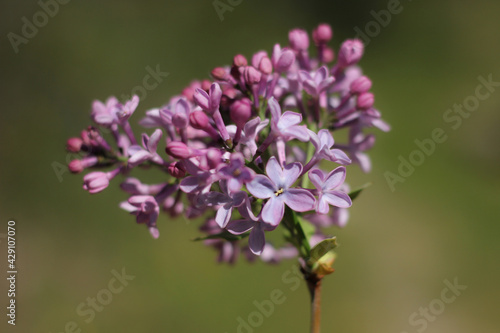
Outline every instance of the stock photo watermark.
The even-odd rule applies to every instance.
[[[3,237],[0,235],[1,238],[7,238],[7,258],[6,271],[8,286],[7,295],[8,299],[7,314],[7,323],[14,326],[16,325],[16,300],[17,284],[16,286],[17,276],[16,251],[16,223],[13,219],[7,222],[7,234]]]
[[[138,85],[131,89],[131,93],[129,95],[125,94],[120,95],[122,101],[130,100],[132,96],[137,95],[140,99],[141,102],[145,100],[149,92],[150,92],[157,88],[164,80],[169,74],[169,72],[163,72],[160,68],[160,64],[157,64],[154,70],[151,66],[146,66],[145,69],[147,73],[144,77],[141,85]]]
[[[372,39],[378,36],[381,32],[382,28],[386,28],[390,23],[394,15],[398,15],[402,12],[404,8],[402,5],[400,0],[389,0],[387,4],[386,9],[382,9],[378,11],[372,10],[370,12],[371,16],[375,19],[366,23],[363,29],[357,26],[354,27],[354,32],[356,33],[356,37],[362,40],[365,46],[369,45]],[[406,0],[411,2],[413,0]]]
[[[235,332],[239,333],[253,333],[258,328],[264,324],[266,318],[269,318],[274,312],[277,306],[283,304],[287,299],[285,294],[286,290],[295,291],[300,287],[302,280],[302,274],[296,264],[294,265],[287,270],[282,274],[281,281],[288,287],[282,289],[276,288],[271,291],[268,298],[261,301],[255,300],[252,303],[256,309],[245,316],[238,316],[236,319],[238,325]]]
[[[402,155],[398,156],[399,165],[396,172],[386,171],[384,176],[391,191],[394,192],[396,189],[395,185],[399,183],[403,183],[415,172],[416,168],[420,166],[425,162],[427,158],[434,154],[438,145],[447,141],[449,137],[446,130],[440,127],[437,127],[433,129],[428,137],[421,139],[415,139],[414,142],[416,148],[409,153],[406,157]],[[475,88],[474,93],[464,98],[461,103],[456,103],[450,108],[444,111],[442,117],[445,124],[452,130],[456,131],[461,127],[464,119],[468,119],[479,107],[481,102],[487,100],[495,91],[497,87],[500,87],[500,82],[493,81],[493,74],[489,74],[486,79],[483,75],[476,78],[480,82]]]
[[[128,275],[125,270],[125,268],[122,268],[121,273],[114,269],[110,272],[113,276],[109,281],[106,288],[101,289],[97,292],[95,297],[88,297],[85,301],[78,304],[75,310],[76,314],[87,324],[90,324],[95,318],[97,313],[102,312],[113,300],[116,295],[121,293],[129,283],[131,281],[135,279],[135,275]],[[83,331],[81,327],[77,321],[68,321],[64,326],[63,330],[56,333],[82,333]]]
[[[244,0],[213,0],[212,4],[221,22],[224,20],[224,13],[229,12],[227,11],[232,12],[236,6],[240,5],[243,1]]]
[[[38,5],[41,9],[34,14],[31,19],[25,16],[21,18],[22,25],[20,29],[20,34],[8,32],[7,37],[16,55],[19,51],[19,46],[22,44],[26,44],[36,36],[41,28],[45,27],[48,23],[50,18],[56,17],[60,9],[60,5],[68,4],[71,0],[38,0]]]
[[[421,333],[425,331],[431,322],[435,322],[440,315],[445,311],[446,306],[456,301],[456,300],[468,286],[459,284],[457,276],[451,283],[448,279],[442,281],[446,287],[441,290],[440,297],[431,300],[426,307],[419,307],[418,311],[411,313],[408,318],[408,323],[417,330],[415,332]],[[404,331],[400,333],[408,333],[410,332]]]

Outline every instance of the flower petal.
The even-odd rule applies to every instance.
[[[272,122],[276,124],[280,121],[281,113],[281,108],[279,104],[275,98],[273,97],[272,97],[268,100],[268,104],[271,114]]]
[[[274,156],[272,156],[269,160],[266,166],[266,173],[269,178],[275,185],[275,190],[277,190],[276,186],[281,186],[284,182],[285,177],[284,176],[283,170],[280,164]]]
[[[294,162],[296,163],[291,163],[284,166],[283,172],[284,180],[284,187],[287,188],[291,187],[296,181],[301,173],[303,169],[302,164],[298,162]]]
[[[309,178],[313,184],[318,190],[322,190],[325,177],[325,173],[322,170],[318,169],[313,169],[315,170],[311,170],[308,174]]]
[[[286,111],[280,118],[278,123],[277,126],[279,130],[285,129],[292,126],[297,125],[302,121],[302,115],[296,112],[288,111]]]
[[[324,198],[323,194],[321,194],[317,204],[316,211],[321,214],[328,214],[330,208],[328,203]]]
[[[256,223],[254,221],[246,220],[236,220],[229,222],[226,227],[226,230],[232,234],[237,235],[243,234],[253,228]]]
[[[265,199],[273,196],[275,191],[277,190],[275,184],[267,177],[263,175],[257,175],[251,182],[247,183],[247,190],[254,196],[261,199]]]
[[[338,167],[330,172],[327,176],[323,184],[323,190],[332,190],[340,186],[345,180],[346,175],[346,171],[345,167],[341,166],[342,167]]]
[[[162,136],[162,130],[160,129],[156,129],[149,139],[147,143],[147,148],[149,152],[154,153],[156,152],[158,144]]]
[[[249,247],[253,254],[260,255],[265,245],[265,236],[264,231],[261,226],[258,222],[252,230],[249,236]]]
[[[295,138],[303,142],[305,142],[309,141],[310,137],[306,126],[305,125],[301,125],[299,126],[294,126],[281,130],[281,134],[286,137],[291,138]]]
[[[337,191],[329,191],[325,193],[323,193],[322,199],[329,203],[330,205],[342,208],[347,208],[351,206],[352,202],[350,198],[345,192]]]
[[[276,227],[281,221],[284,215],[284,203],[282,198],[276,197],[271,197],[264,206],[262,210],[262,217],[263,221],[268,223]],[[282,196],[285,194],[281,195]]]
[[[230,204],[226,204],[228,205],[221,206],[217,211],[215,219],[216,223],[222,228],[226,227],[231,217],[233,209],[233,206]]]
[[[288,207],[295,211],[302,212],[308,211],[314,209],[316,200],[314,196],[308,191],[304,189],[294,188],[289,189],[282,195],[284,200]]]

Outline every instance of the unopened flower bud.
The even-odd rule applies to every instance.
[[[309,47],[309,40],[307,32],[301,29],[294,29],[289,32],[289,40],[291,48],[297,51],[304,51],[308,49]]]
[[[273,70],[273,68],[271,60],[266,56],[260,60],[260,62],[258,68],[263,74],[271,74]]]
[[[368,109],[372,107],[374,103],[374,96],[372,93],[368,92],[364,92],[364,93],[359,94],[357,100],[357,107],[361,109]]]
[[[202,130],[206,128],[209,124],[209,119],[207,115],[202,111],[194,111],[190,113],[189,118],[191,126],[196,129]]]
[[[83,178],[84,181],[83,188],[88,191],[92,194],[100,192],[106,188],[107,188],[109,184],[109,180],[108,175],[104,172],[92,172],[88,174]]]
[[[244,75],[246,83],[251,85],[252,84],[260,82],[262,75],[259,71],[252,66],[246,66],[244,71]]]
[[[346,40],[341,46],[338,55],[338,64],[341,68],[352,65],[356,64],[361,58],[363,54],[364,50],[364,46],[362,42],[358,39],[352,40]]]
[[[185,159],[190,157],[191,155],[191,150],[185,143],[178,141],[173,141],[169,143],[168,143],[165,150],[167,154],[175,158],[180,159]]]
[[[370,90],[372,86],[372,82],[369,78],[365,76],[361,76],[353,81],[350,86],[350,90],[352,94],[360,94],[366,92]]]
[[[295,61],[295,54],[290,50],[284,50],[279,57],[275,67],[278,72],[281,73],[289,70],[292,66]]]
[[[68,165],[68,167],[69,171],[76,174],[81,172],[85,169],[95,165],[98,161],[98,158],[95,156],[90,156],[88,157],[81,159],[83,160],[76,159],[71,161]]]
[[[251,116],[252,112],[251,101],[247,98],[242,98],[244,99],[234,101],[230,107],[230,116],[233,122],[236,124],[237,128],[243,128],[246,123]]]
[[[333,34],[330,25],[326,24],[320,24],[313,32],[312,37],[313,35],[313,39],[316,44],[323,44],[329,42],[331,39]]]
[[[212,70],[211,74],[214,79],[223,81],[227,79],[228,75],[227,70],[221,67],[217,67]]]
[[[66,148],[69,152],[73,152],[76,153],[80,151],[82,147],[83,141],[82,139],[75,137],[74,137],[67,140]]]
[[[175,178],[182,178],[184,177],[186,173],[186,169],[185,168],[181,163],[177,162],[174,162],[170,164],[167,169],[169,174]]]
[[[252,56],[252,66],[255,66],[253,67],[258,68],[261,61],[263,57],[268,57],[267,52],[265,51],[260,51],[256,53]]]
[[[243,55],[239,54],[233,58],[233,65],[237,67],[247,66],[248,64],[247,60]]]

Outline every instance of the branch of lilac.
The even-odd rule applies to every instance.
[[[205,235],[196,238],[218,252],[217,261],[233,264],[242,256],[252,263],[256,258],[268,263],[278,263],[283,260],[297,257],[311,296],[311,332],[320,332],[320,291],[323,277],[334,272],[336,238],[331,235],[331,227],[345,227],[349,217],[348,209],[361,190],[351,192],[346,182],[346,166],[356,163],[367,173],[372,165],[366,152],[374,145],[375,137],[370,131],[373,127],[387,132],[389,128],[375,107],[371,80],[363,74],[358,64],[364,52],[363,43],[357,39],[343,41],[336,54],[329,45],[333,34],[329,24],[320,24],[312,33],[313,53],[307,32],[300,29],[290,30],[288,47],[274,45],[270,57],[266,51],[255,52],[250,61],[243,55],[236,55],[231,66],[213,68],[211,80],[194,81],[165,105],[149,110],[139,123],[146,130],[138,136],[128,121],[139,105],[138,96],[122,103],[113,96],[103,102],[93,101],[91,116],[94,124],[67,141],[67,150],[81,156],[69,163],[69,170],[75,174],[90,170],[83,178],[83,188],[92,194],[102,192],[120,175],[126,176],[119,187],[130,196],[118,206],[134,216],[137,223],[145,225],[154,239],[159,237],[158,221],[161,211],[172,217],[184,216],[201,222],[200,231]],[[149,169],[153,167],[161,171],[164,176],[155,184],[146,184],[132,175],[137,169]],[[283,236],[268,241],[265,236],[279,227]],[[333,133],[345,131],[346,142],[335,142]],[[163,219],[161,223],[167,223],[173,219]]]

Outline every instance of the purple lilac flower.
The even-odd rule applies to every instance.
[[[221,177],[227,181],[227,186],[230,191],[233,192],[239,191],[245,183],[252,181],[255,176],[255,172],[249,168],[245,166],[245,161],[243,155],[240,153],[233,153],[231,157],[228,165],[224,165],[218,170],[221,175]]]
[[[147,225],[151,235],[155,239],[159,237],[159,232],[156,226],[156,222],[158,218],[159,214],[159,207],[154,197],[147,195],[136,195],[131,197],[127,201],[120,204],[120,207],[125,210],[136,216],[137,223]]]
[[[324,66],[323,66],[311,75],[309,72],[303,71],[299,71],[299,77],[304,89],[308,94],[312,96],[317,97],[326,90],[331,87],[335,80],[334,76],[329,76],[328,69]]]
[[[154,168],[163,175],[156,184],[146,185],[136,178],[127,178],[120,187],[132,197],[120,206],[136,216],[137,222],[146,224],[155,239],[159,234],[156,224],[160,209],[174,217],[182,214],[189,219],[206,216],[203,232],[215,237],[249,232],[248,246],[245,240],[209,239],[204,243],[219,250],[219,261],[234,263],[242,250],[251,261],[258,253],[263,261],[273,263],[301,252],[289,242],[279,249],[266,242],[264,232],[273,230],[285,217],[285,206],[313,223],[316,229],[313,241],[324,239],[319,227],[346,224],[350,202],[344,182],[345,167],[323,171],[316,169],[324,160],[346,165],[355,162],[366,172],[371,167],[367,151],[374,143],[374,135],[365,133],[370,126],[386,131],[390,129],[375,107],[375,96],[371,91],[372,83],[358,65],[364,50],[360,40],[346,40],[337,51],[337,60],[334,64],[335,51],[328,45],[334,33],[329,25],[321,24],[312,32],[312,40],[302,28],[289,31],[289,48],[275,44],[271,56],[262,50],[248,58],[241,54],[234,56],[232,65],[215,67],[211,72],[212,80],[194,80],[177,95],[170,97],[165,105],[149,110],[139,124],[153,132],[134,132],[128,121],[138,107],[139,99],[136,95],[122,104],[113,96],[104,102],[93,101],[91,117],[96,125],[81,132],[80,137],[70,138],[66,143],[67,150],[80,156],[68,164],[71,172],[78,173],[88,169],[96,170],[84,176],[83,188],[91,193],[102,192],[119,173],[133,174],[135,168]],[[293,187],[307,182],[308,176],[316,189]],[[347,142],[340,140],[336,132],[345,130],[349,133]],[[105,139],[100,128],[110,133]],[[156,149],[163,141],[166,149]],[[238,209],[241,220],[233,209]],[[103,171],[103,166],[113,171]],[[315,50],[310,52],[310,43]],[[256,216],[251,209],[259,212]],[[142,139],[138,145],[136,138]]]
[[[295,183],[302,171],[302,165],[298,162],[285,165],[283,169],[274,156],[269,159],[266,168],[267,176],[261,175],[257,175],[252,182],[247,184],[248,191],[254,196],[260,199],[268,199],[262,210],[262,220],[276,227],[281,221],[284,215],[285,204],[293,210],[299,212],[304,212],[314,209],[315,202],[315,198],[308,190],[299,188],[290,187]]]
[[[247,199],[247,193],[243,191],[233,192],[228,189],[228,184],[223,179],[218,183],[223,193],[215,191],[209,192],[204,195],[204,201],[206,205],[214,207],[218,207],[217,212],[215,218],[216,223],[222,228],[226,227],[231,218],[232,212],[234,207],[238,207],[242,205]]]
[[[329,205],[344,208],[350,207],[352,204],[350,197],[345,192],[334,190],[338,188],[342,185],[345,179],[346,173],[345,167],[341,166],[333,170],[327,175],[320,169],[316,169],[309,172],[309,178],[318,191],[318,198],[316,211],[321,214],[327,214],[329,211]]]

